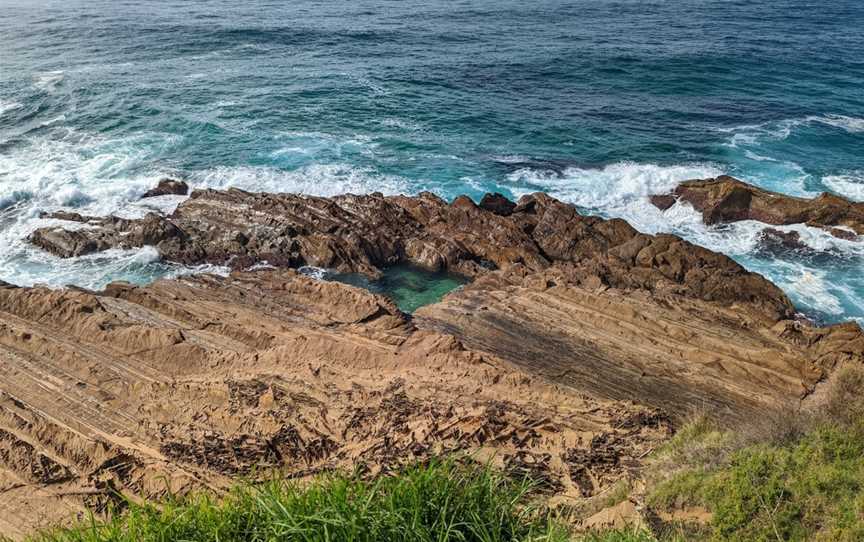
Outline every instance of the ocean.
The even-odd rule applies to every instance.
[[[770,256],[759,249],[757,222],[706,228],[692,208],[678,205],[663,213],[649,204],[646,196],[672,189],[679,181],[726,173],[786,195],[812,196],[826,190],[864,201],[864,4],[860,0],[751,2],[728,0],[415,1],[325,1],[122,0],[0,0],[0,279],[17,284],[79,285],[96,289],[113,280],[147,281],[197,270],[160,262],[154,249],[117,251],[64,261],[29,247],[22,239],[47,222],[40,213],[64,208],[86,214],[139,216],[155,205],[169,211],[180,198],[137,201],[143,192],[165,176],[185,178],[192,186],[331,195],[347,192],[414,193],[428,189],[448,198],[497,191],[513,197],[544,190],[592,214],[625,218],[641,231],[674,233],[728,255],[783,287],[801,312],[824,323],[864,317],[864,243],[844,241],[805,226],[792,226],[812,250]]]

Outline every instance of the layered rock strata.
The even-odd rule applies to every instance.
[[[12,511],[12,526],[37,510],[52,512],[103,506],[113,491],[152,499],[170,488],[225,487],[233,476],[276,467],[295,477],[333,467],[361,465],[376,473],[408,460],[457,449],[496,455],[501,466],[538,477],[551,493],[592,496],[630,470],[669,433],[671,423],[699,410],[730,423],[808,406],[812,392],[838,365],[864,362],[864,335],[855,323],[818,328],[796,318],[792,304],[776,286],[727,258],[670,235],[642,235],[623,221],[583,216],[571,206],[539,193],[513,202],[492,194],[477,205],[465,196],[448,203],[429,193],[417,196],[347,195],[333,198],[198,190],[170,216],[151,214],[139,220],[62,215],[80,225],[39,229],[30,240],[57,255],[71,256],[113,248],[156,247],[164,259],[178,262],[227,264],[236,270],[230,277],[200,276],[160,281],[146,288],[114,283],[101,292],[0,286],[0,425],[1,507]],[[408,318],[382,297],[346,285],[316,281],[286,268],[309,265],[373,276],[400,262],[472,276],[474,282]],[[254,272],[240,271],[265,261],[278,269]]]
[[[547,492],[577,497],[594,495],[638,467],[642,457],[670,434],[670,421],[657,409],[587,397],[519,370],[492,355],[465,348],[454,336],[417,327],[385,298],[346,285],[317,281],[288,269],[160,281],[146,288],[114,283],[102,292],[2,286],[0,295],[0,533],[18,536],[33,528],[105,510],[120,495],[151,499],[192,489],[225,489],[238,476],[267,475],[274,468],[293,478],[334,468],[359,468],[373,474],[437,454],[460,451],[493,458],[501,468],[535,477]]]

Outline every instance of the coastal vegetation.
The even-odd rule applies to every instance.
[[[167,500],[159,505],[128,503],[128,509],[107,522],[91,520],[76,527],[48,532],[34,537],[32,541],[49,542],[297,541],[307,542],[343,541],[368,542],[399,541],[425,542],[452,540],[475,542],[521,541],[567,541],[567,531],[536,506],[530,497],[533,485],[529,480],[506,477],[490,467],[470,462],[447,460],[408,467],[393,476],[382,476],[370,481],[356,475],[340,474],[325,475],[309,484],[275,480],[259,486],[239,485],[220,501],[204,494]]]
[[[530,479],[515,479],[487,466],[449,460],[413,466],[393,475],[366,480],[354,475],[330,474],[307,484],[274,480],[259,486],[239,485],[222,501],[203,494],[171,499],[158,505],[129,503],[126,511],[103,523],[92,519],[74,527],[44,533],[30,539],[34,542],[303,541],[469,541],[682,542],[692,540],[742,541],[852,541],[864,539],[864,427],[821,423],[799,434],[777,434],[767,441],[742,446],[741,436],[719,430],[703,417],[687,424],[672,440],[652,457],[646,474],[647,490],[641,497],[649,520],[601,531],[579,532],[556,511],[543,506]],[[698,510],[698,521],[688,521],[678,512]]]

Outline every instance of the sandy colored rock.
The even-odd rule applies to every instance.
[[[372,475],[439,452],[464,451],[491,458],[504,469],[536,477],[551,494],[590,495],[639,467],[640,456],[667,437],[671,427],[666,417],[654,409],[588,397],[548,383],[490,355],[466,349],[456,337],[417,327],[387,299],[346,285],[318,281],[289,270],[233,274],[226,278],[207,275],[160,281],[146,288],[116,282],[101,292],[0,287],[0,483],[1,533],[18,536],[34,528],[106,510],[114,490],[134,498],[151,498],[203,488],[225,489],[236,476],[282,469],[287,476],[302,477],[331,468],[362,468]]]
[[[825,229],[836,236],[847,239],[864,234],[864,203],[853,202],[838,195],[824,193],[812,199],[793,197],[761,189],[729,176],[721,176],[717,178],[682,182],[674,191],[673,197],[689,203],[703,214],[703,221],[707,224],[712,224],[745,220],[754,220],[774,225],[785,225],[802,223]],[[672,205],[668,195],[661,195],[650,200],[662,210]],[[852,231],[845,231],[839,227],[847,228]]]
[[[414,314],[418,324],[455,334],[468,347],[496,355],[531,373],[598,397],[633,401],[661,409],[679,420],[698,411],[733,423],[768,410],[796,407],[810,395],[831,370],[844,363],[864,363],[864,336],[856,323],[819,328],[794,320],[773,321],[746,311],[662,289],[610,288],[599,279],[591,283],[579,267],[568,263],[535,274],[518,269],[491,273],[445,298],[441,303],[424,307]]]
[[[864,363],[864,335],[855,323],[820,328],[796,319],[792,303],[776,286],[725,257],[671,235],[644,235],[622,221],[583,216],[574,208],[542,193],[525,196],[511,207],[496,196],[482,206],[463,196],[449,203],[428,192],[417,196],[349,195],[332,198],[198,190],[169,217],[152,214],[138,220],[84,217],[86,229],[43,228],[30,241],[64,257],[105,249],[154,245],[165,259],[187,263],[220,262],[241,270],[265,260],[278,269],[183,277],[142,287],[116,282],[100,292],[0,286],[0,458],[1,533],[19,534],[35,525],[105,508],[114,490],[135,498],[157,498],[169,491],[227,487],[236,476],[277,468],[297,478],[328,469],[359,466],[371,475],[434,454],[461,450],[492,457],[501,468],[539,480],[545,492],[574,498],[589,497],[639,469],[641,460],[670,434],[672,424],[697,410],[728,423],[789,408],[812,408],[822,382],[840,365]],[[286,268],[309,265],[376,275],[387,265],[406,262],[463,273],[475,281],[408,317],[384,297],[342,284],[317,281]]]
[[[645,528],[646,524],[635,504],[629,500],[625,500],[620,503],[602,510],[586,519],[579,525],[580,529],[600,531],[610,529],[640,529]]]

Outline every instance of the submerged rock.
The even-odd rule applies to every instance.
[[[790,252],[795,252],[812,251],[812,249],[801,240],[799,233],[795,231],[785,232],[772,228],[765,228],[759,235],[758,242],[761,251],[776,254],[782,254]]]
[[[680,184],[671,195],[663,195],[651,198],[652,203],[662,209],[671,207],[669,196],[689,203],[703,215],[703,220],[707,225],[745,220],[754,220],[774,225],[786,225],[802,223],[815,227],[820,227],[839,237],[850,238],[849,232],[837,227],[847,227],[858,235],[864,234],[864,203],[853,202],[840,196],[824,193],[812,199],[794,197],[768,191],[748,184],[729,176],[722,176],[711,179],[686,181]]]

